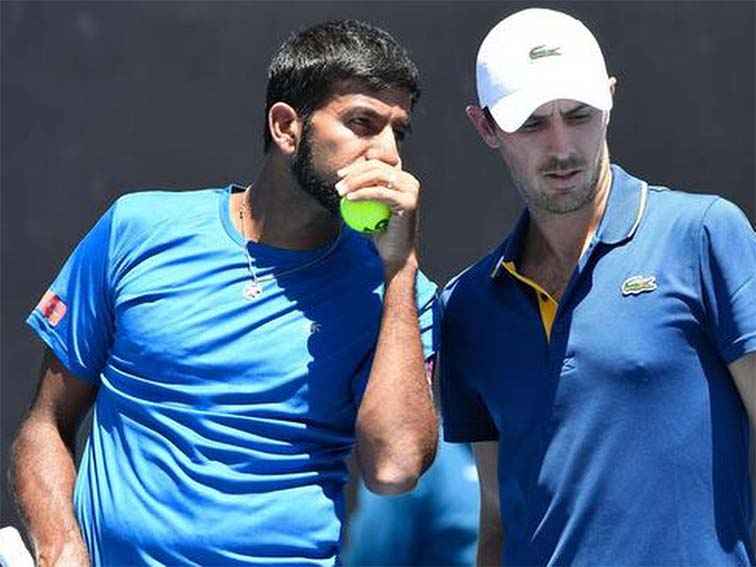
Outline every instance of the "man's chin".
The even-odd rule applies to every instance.
[[[340,195],[331,187],[318,186],[316,187],[310,186],[302,189],[311,196],[325,209],[330,213],[335,216],[339,215],[340,205]]]
[[[550,195],[546,199],[546,208],[549,212],[557,214],[566,214],[571,213],[591,205],[593,199],[593,195],[589,188],[582,186],[575,186],[573,187],[568,187],[552,190]]]

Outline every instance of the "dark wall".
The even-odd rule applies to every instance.
[[[1,280],[2,476],[7,471],[10,442],[35,387],[42,347],[23,322],[77,241],[116,196],[139,187],[197,187],[251,181],[261,156],[261,129],[267,61],[292,29],[326,19],[355,16],[385,27],[410,49],[424,76],[424,93],[414,118],[414,133],[406,144],[405,166],[423,180],[423,261],[425,272],[441,283],[503,238],[521,207],[499,158],[484,147],[464,115],[464,106],[475,101],[474,60],[480,40],[505,15],[527,5],[520,2],[126,2],[16,2],[0,1],[1,19]],[[620,81],[610,128],[610,146],[614,159],[630,171],[653,182],[697,191],[723,193],[755,219],[754,188],[754,2],[554,2],[537,4],[564,9],[583,20],[595,32],[604,49],[609,69]],[[6,491],[2,491],[1,523],[17,522]]]

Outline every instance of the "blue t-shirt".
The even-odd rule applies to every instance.
[[[740,209],[716,196],[691,195],[647,185],[613,165],[613,180],[604,217],[561,297],[548,341],[534,290],[501,267],[506,262],[517,264],[529,216],[525,212],[512,235],[498,248],[449,284],[443,295],[444,313],[440,367],[445,436],[448,441],[499,441],[498,475],[502,523],[506,532],[503,565],[745,565],[753,562],[751,493],[748,472],[748,418],[726,365],[756,350],[756,236]]]
[[[229,218],[230,188],[183,192],[142,192],[120,198],[79,244],[28,322],[74,375],[98,387],[91,431],[81,462],[74,495],[75,511],[95,565],[193,564],[210,565],[328,565],[336,562],[344,509],[342,489],[348,475],[344,460],[353,447],[356,412],[367,381],[380,323],[384,280],[382,263],[371,241],[346,228],[330,255],[331,244],[311,251],[288,251],[252,243],[248,245],[265,292],[252,302],[242,292],[251,281],[242,240]],[[422,274],[417,281],[420,325],[426,357],[434,352],[434,286]],[[292,273],[267,280],[271,273]]]
[[[479,511],[479,487],[475,462],[470,445],[441,442],[434,462],[412,491],[399,495],[380,495],[371,493],[360,482],[356,508],[349,522],[349,542],[344,555],[344,564],[352,567],[369,566],[427,566],[432,567],[471,566],[475,564]]]

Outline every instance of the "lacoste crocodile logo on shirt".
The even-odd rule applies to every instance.
[[[635,295],[646,292],[651,292],[657,289],[656,276],[651,276],[635,275],[625,280],[622,285],[622,296]]]
[[[529,59],[534,60],[541,58],[553,56],[559,56],[563,55],[559,52],[560,48],[559,46],[552,48],[547,49],[545,44],[534,47],[529,51]]]

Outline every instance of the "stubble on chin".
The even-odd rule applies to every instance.
[[[539,216],[551,214],[566,214],[574,212],[585,207],[595,200],[602,171],[602,151],[595,163],[591,164],[591,170],[586,172],[586,163],[576,159],[565,160],[561,162],[554,160],[546,164],[539,169],[535,180],[527,180],[521,177],[512,176],[514,181],[532,214]],[[589,175],[573,187],[559,191],[549,187],[543,176],[550,172],[565,171],[578,168]]]

